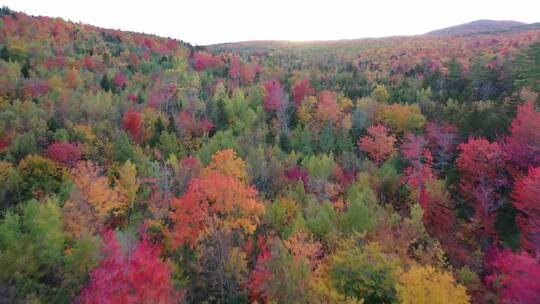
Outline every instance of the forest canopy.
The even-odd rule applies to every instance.
[[[419,36],[302,44],[286,43],[253,46],[243,42],[226,48],[194,46],[179,40],[70,22],[57,18],[29,16],[4,7],[0,11],[0,297],[8,303],[521,303],[538,303],[540,292],[540,29],[441,37]]]

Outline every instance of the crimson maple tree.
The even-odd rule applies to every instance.
[[[294,84],[292,88],[292,91],[293,99],[296,105],[299,106],[303,99],[307,96],[314,94],[314,90],[310,83],[308,78],[301,78],[303,79],[298,79]]]
[[[278,112],[284,109],[285,104],[284,103],[284,92],[282,86],[279,81],[275,80],[268,80],[263,83],[264,93],[264,102],[263,106],[266,111],[274,111]]]
[[[47,149],[45,153],[47,157],[58,162],[71,166],[75,165],[75,163],[81,159],[82,153],[78,145],[66,142],[55,142],[50,144]]]
[[[395,154],[396,150],[394,145],[397,139],[393,136],[388,134],[389,130],[385,126],[381,125],[373,125],[366,130],[368,134],[360,139],[357,144],[360,150],[365,152],[379,165],[385,160],[389,158]]]
[[[130,108],[124,114],[122,124],[123,122],[123,127],[132,137],[137,143],[141,143],[143,138],[143,129],[144,127],[143,122],[142,115],[134,109]]]
[[[170,264],[160,259],[160,248],[150,243],[143,234],[142,240],[136,244],[127,248],[123,248],[112,230],[104,234],[103,240],[104,245],[101,251],[103,257],[99,264],[90,274],[90,282],[83,290],[79,299],[81,303],[176,303],[181,294],[173,289],[171,278],[171,269]]]
[[[484,233],[488,235],[493,233],[494,212],[501,206],[501,188],[507,184],[507,180],[504,174],[505,162],[502,148],[498,142],[490,143],[486,138],[470,138],[468,142],[458,145],[461,152],[456,162],[458,168],[462,174],[460,182],[460,188],[464,196],[473,207],[475,211],[475,216],[483,225]]]
[[[525,173],[529,166],[540,166],[540,112],[535,112],[534,102],[530,101],[518,106],[517,114],[512,123],[510,129],[511,135],[506,138],[506,143],[504,146],[506,157],[513,166]]]
[[[523,248],[532,252],[536,255],[536,259],[540,262],[540,206],[539,202],[540,194],[540,167],[535,168],[531,168],[528,175],[520,179],[516,182],[512,196],[514,205],[518,210],[520,212],[517,217],[517,222],[521,232],[521,241]]]
[[[537,303],[540,298],[540,264],[531,256],[525,252],[517,253],[513,253],[509,250],[504,250],[495,253],[493,258],[489,262],[490,266],[496,271],[487,277],[486,281],[495,285],[498,291],[501,303]]]

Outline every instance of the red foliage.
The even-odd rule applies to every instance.
[[[124,130],[128,131],[136,143],[141,143],[143,139],[143,128],[144,128],[142,116],[139,112],[131,108],[124,113],[123,120],[123,126]]]
[[[174,227],[169,233],[172,239],[173,248],[188,244],[193,249],[200,238],[205,234],[210,226],[214,227],[224,225],[232,229],[241,228],[245,230],[256,229],[251,223],[258,221],[258,215],[264,207],[256,200],[257,192],[254,188],[246,184],[237,176],[232,173],[228,175],[216,169],[211,169],[212,162],[202,176],[191,180],[187,190],[180,199],[173,199],[171,205],[174,210],[170,215],[171,220],[175,223]],[[231,162],[228,167],[221,168],[221,170],[230,171],[233,165],[235,170],[240,170],[237,163]]]
[[[3,136],[1,137],[0,138],[0,151],[1,151],[9,147],[10,143],[10,140],[6,137],[8,136]]]
[[[517,115],[512,122],[510,130],[511,134],[506,140],[504,147],[507,159],[522,172],[526,172],[527,168],[531,166],[535,167],[540,166],[540,112],[536,112],[534,108],[534,103],[531,101],[518,106]]]
[[[95,64],[92,56],[85,56],[83,60],[83,67],[89,69],[93,69],[95,68]]]
[[[70,70],[67,75],[66,80],[67,83],[70,88],[75,89],[80,85],[80,80],[78,71],[75,69],[70,69]]]
[[[193,248],[194,248],[200,235],[205,229],[206,225],[205,225],[208,209],[208,202],[199,200],[203,192],[199,179],[195,179],[190,182],[188,191],[180,198],[176,198],[172,200],[171,205],[175,211],[171,214],[171,220],[179,224],[172,233],[173,246],[177,247],[186,244]]]
[[[239,80],[241,71],[242,65],[238,56],[233,56],[230,61],[229,73],[229,77],[234,80],[237,81]]]
[[[237,85],[240,80],[243,85],[249,84],[253,82],[259,69],[259,66],[255,64],[243,64],[238,56],[233,56],[230,61],[229,72],[229,77],[234,80]]]
[[[449,165],[453,157],[456,146],[457,136],[457,126],[450,124],[446,124],[428,123],[426,127],[426,134],[434,159],[434,164],[435,168],[445,171],[447,165]]]
[[[540,298],[540,264],[532,257],[525,252],[517,253],[513,253],[508,250],[496,254],[492,261],[489,261],[490,266],[494,269],[495,273],[490,275],[486,278],[487,283],[493,284],[498,290],[500,301],[505,304],[516,303],[537,303]]]
[[[424,225],[431,234],[436,237],[445,245],[453,241],[454,236],[452,227],[455,222],[454,212],[451,208],[451,203],[449,195],[435,190],[428,187],[421,190],[420,200],[419,202],[424,212],[423,215],[423,219]]]
[[[292,180],[298,181],[302,181],[305,189],[307,190],[307,188],[309,184],[309,176],[307,170],[304,169],[298,166],[296,166],[291,169],[287,171],[285,175],[286,175],[287,179]]]
[[[278,80],[268,80],[263,83],[264,91],[264,104],[263,106],[266,111],[274,111],[278,112],[284,110],[284,92],[282,87]]]
[[[384,161],[395,154],[395,149],[394,145],[396,141],[395,137],[391,135],[388,135],[388,129],[382,125],[373,125],[375,126],[370,126],[367,130],[368,135],[365,136],[359,139],[358,143],[357,143],[360,150],[365,152],[379,165]]]
[[[260,69],[259,65],[255,64],[245,64],[241,66],[240,75],[240,77],[242,84],[246,85],[250,84],[254,82],[256,76]]]
[[[33,98],[34,97],[36,97],[44,95],[48,92],[50,88],[49,84],[45,81],[26,79],[25,79],[23,83],[23,91],[24,95],[28,95]]]
[[[423,136],[419,136],[409,133],[405,134],[405,142],[402,147],[403,157],[410,162],[410,166],[405,169],[405,176],[404,181],[413,189],[417,191],[419,197],[423,192],[425,183],[433,178],[432,169],[431,170],[432,160],[431,152],[426,148],[427,144],[427,140]]]
[[[176,303],[181,294],[174,291],[171,280],[171,266],[160,259],[160,248],[152,245],[143,235],[143,240],[124,252],[113,231],[104,234],[104,246],[101,250],[103,257],[99,264],[90,274],[90,284],[84,288],[79,299],[81,303]]]
[[[250,292],[249,296],[250,298],[250,302],[254,302],[267,303],[268,295],[266,289],[266,281],[271,278],[272,274],[271,270],[268,265],[268,263],[272,257],[270,252],[263,238],[259,237],[257,242],[259,246],[260,250],[255,267],[251,272],[248,280],[247,287]]]
[[[215,69],[220,67],[224,64],[223,63],[220,58],[206,52],[197,52],[193,54],[194,60],[194,67],[196,71],[202,71],[208,69]]]
[[[130,62],[132,66],[137,67],[140,63],[140,61],[136,53],[131,53],[130,56]]]
[[[116,74],[113,79],[114,83],[117,87],[122,87],[122,88],[126,86],[127,84],[127,80],[125,76],[121,73],[120,72]]]
[[[293,99],[296,105],[299,106],[302,100],[307,96],[314,94],[314,90],[310,83],[308,78],[304,78],[302,79],[298,79],[294,84],[292,90]]]
[[[328,90],[324,90],[319,93],[318,97],[317,114],[318,118],[322,121],[330,121],[335,124],[339,121],[340,111],[339,105],[337,103],[336,98],[336,94]]]
[[[214,125],[212,121],[207,118],[202,118],[199,123],[201,129],[203,133],[209,133],[214,127]]]
[[[129,93],[127,97],[128,100],[134,103],[137,102],[138,98],[135,94],[131,93]]]
[[[483,223],[486,235],[493,233],[494,212],[500,207],[501,203],[499,199],[500,195],[500,189],[507,184],[507,180],[504,174],[505,161],[501,146],[497,143],[491,143],[485,138],[472,138],[466,143],[459,145],[461,152],[456,162],[458,169],[462,172],[460,188],[464,196],[473,206],[475,210],[475,217]]]
[[[50,144],[47,149],[45,153],[47,157],[53,160],[67,165],[72,166],[81,159],[82,153],[78,145],[66,142],[55,142]]]
[[[521,241],[523,248],[536,254],[537,261],[540,261],[540,205],[539,201],[540,195],[540,167],[535,168],[531,168],[527,176],[518,180],[515,185],[512,195],[514,205],[519,211],[517,222],[521,232]]]
[[[210,132],[213,129],[214,125],[209,119],[203,117],[200,121],[196,118],[189,112],[183,109],[178,116],[177,124],[180,130],[189,134],[193,136],[201,136],[202,134]]]

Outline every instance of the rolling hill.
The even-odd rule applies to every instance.
[[[510,30],[514,28],[528,25],[525,23],[514,21],[508,21],[486,20],[477,20],[467,23],[453,26],[449,27],[428,32],[425,36],[435,37],[448,36],[458,36],[474,34],[492,32],[496,32]]]

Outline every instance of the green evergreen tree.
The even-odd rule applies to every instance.
[[[108,73],[105,73],[102,78],[102,79],[100,83],[102,89],[106,91],[110,91],[111,89],[111,82],[107,74]]]
[[[280,135],[279,140],[279,146],[284,152],[289,153],[290,153],[291,149],[291,144],[288,135],[284,132],[283,131]]]
[[[319,147],[321,152],[327,154],[334,151],[335,147],[335,141],[333,127],[331,122],[328,122],[324,129],[323,130],[319,143]]]

